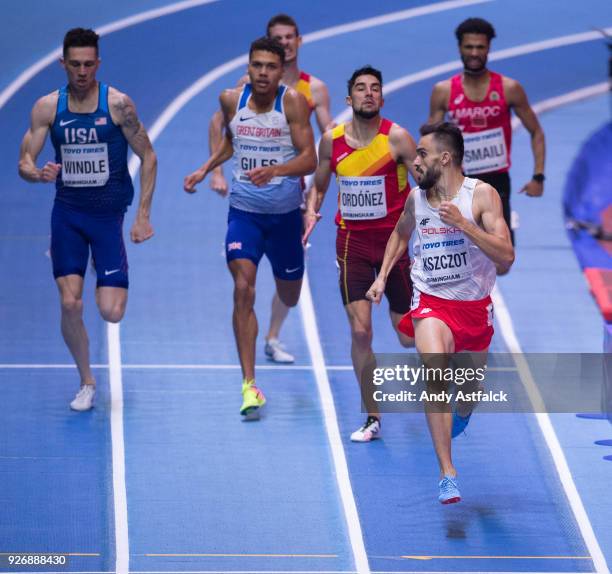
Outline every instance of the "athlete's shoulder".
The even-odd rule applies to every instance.
[[[239,87],[223,89],[219,97],[220,103],[224,106],[234,105],[237,103],[240,96],[243,90],[243,86]]]
[[[412,161],[416,155],[416,144],[414,139],[408,131],[408,130],[396,123],[392,122],[389,131],[389,142],[392,147],[393,155],[397,154],[396,161],[403,157]]]
[[[326,84],[322,80],[315,76],[311,75],[308,74],[309,78],[309,82],[311,87],[311,91],[315,92],[321,90],[327,90],[327,88]]]
[[[59,96],[59,90],[56,90],[39,98],[35,103],[32,109],[32,115],[39,124],[52,124],[55,117]]]
[[[450,77],[443,80],[441,80],[435,83],[434,86],[433,90],[435,91],[442,90],[450,90],[453,77]]]
[[[136,113],[136,107],[132,99],[125,93],[109,85],[108,92],[108,104],[109,110],[113,123],[119,126],[126,127],[129,125],[137,125],[138,119]]]
[[[108,90],[108,104],[110,112],[113,117],[117,114],[122,116],[129,112],[133,113],[135,110],[135,103],[129,95],[109,85]]]
[[[432,91],[432,95],[439,95],[450,94],[452,78],[448,78],[438,82],[434,84]]]
[[[496,189],[491,185],[481,180],[476,179],[476,184],[474,188],[474,197],[477,197],[485,199],[489,198],[493,196],[498,196]]]
[[[412,137],[408,130],[400,125],[390,120],[388,120],[391,124],[389,131],[389,137],[391,142],[399,141],[407,138],[412,139]]]
[[[517,80],[508,76],[504,75],[500,73],[496,73],[501,79],[504,88],[509,87],[511,87],[520,86],[520,82]]]
[[[525,92],[523,87],[519,81],[515,79],[500,74],[501,76],[504,93],[507,101],[511,104],[516,101],[521,100],[525,96]]]
[[[416,186],[412,187],[409,192],[408,197],[411,197],[411,195],[414,201],[414,196],[420,192],[420,188],[417,184]]]
[[[111,86],[108,86],[108,104],[111,109],[117,109],[125,106],[127,102],[133,103],[128,95],[115,88]]]
[[[285,86],[286,89],[283,98],[284,106],[287,113],[300,113],[309,116],[309,111],[307,102],[304,96],[295,89],[287,86]]]
[[[445,112],[448,108],[448,103],[450,99],[451,91],[451,79],[446,79],[436,83],[432,89],[430,101],[430,116],[437,112]]]

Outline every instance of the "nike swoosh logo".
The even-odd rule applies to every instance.
[[[105,276],[111,275],[115,273],[120,271],[120,269],[114,269],[112,270],[105,270]]]
[[[67,120],[69,121],[62,120],[61,119],[59,123],[60,127],[65,127],[63,126],[69,125],[69,124],[74,122],[78,120],[76,119],[72,119],[74,120]]]
[[[239,120],[240,122],[245,121],[253,118],[249,117],[239,117]]]
[[[293,273],[301,269],[301,266],[291,269],[285,269],[285,273],[289,273],[287,274]]]

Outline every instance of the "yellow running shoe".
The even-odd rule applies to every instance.
[[[255,384],[254,380],[249,381],[243,380],[242,389],[243,402],[239,413],[247,420],[255,420],[259,418],[259,409],[265,405],[266,401],[265,397],[259,388]]]

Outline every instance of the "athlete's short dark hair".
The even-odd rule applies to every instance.
[[[458,42],[460,45],[464,34],[483,34],[487,36],[489,42],[496,37],[495,29],[491,23],[481,18],[469,18],[464,21],[456,28],[455,33]]]
[[[464,151],[464,142],[461,130],[455,125],[448,122],[441,122],[432,124],[425,124],[419,129],[421,136],[433,134],[434,139],[439,149],[450,152],[455,165],[461,167],[463,161]]]
[[[350,96],[353,87],[358,77],[364,75],[371,75],[377,78],[382,88],[383,84],[382,72],[378,70],[369,65],[366,65],[354,71],[351,77],[348,81],[348,95]]]
[[[66,57],[69,48],[74,47],[94,47],[96,50],[96,54],[98,54],[98,44],[99,36],[93,29],[73,28],[68,31],[65,35],[63,43],[63,56]]]
[[[254,51],[265,51],[273,53],[279,56],[282,66],[285,62],[285,51],[282,45],[278,41],[264,36],[252,42],[249,53],[249,60],[250,60]]]
[[[266,32],[267,36],[270,37],[270,29],[277,25],[284,25],[294,27],[296,36],[299,36],[299,31],[298,26],[295,20],[290,16],[284,13],[279,13],[271,18],[267,23]]]

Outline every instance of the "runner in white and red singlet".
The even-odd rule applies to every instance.
[[[416,229],[411,277],[414,287],[411,311],[402,318],[398,328],[410,336],[414,336],[417,349],[426,364],[434,359],[438,364],[432,366],[446,368],[448,355],[464,351],[474,352],[479,363],[484,360],[493,334],[493,307],[490,296],[496,279],[496,270],[507,272],[515,259],[508,228],[503,218],[501,202],[495,189],[487,183],[464,176],[461,168],[464,154],[463,138],[459,129],[450,123],[423,126],[414,164],[419,186],[410,191],[403,212],[387,244],[384,258],[378,277],[367,292],[368,298],[374,302],[380,302],[391,268],[405,253],[411,236]],[[451,437],[459,434],[467,425],[473,406],[461,404],[462,412],[453,414],[438,403],[426,405],[427,420],[440,467],[439,500],[443,505],[460,501],[455,468],[451,458]]]
[[[529,104],[525,91],[518,81],[488,70],[487,61],[491,41],[496,35],[493,26],[485,20],[478,18],[469,18],[460,24],[455,31],[464,68],[461,73],[436,84],[431,94],[429,124],[442,121],[446,114],[449,121],[457,125],[463,132],[465,149],[463,168],[466,175],[476,177],[492,185],[498,192],[502,200],[504,218],[511,229],[510,183],[509,170],[511,163],[511,110],[515,112],[530,135],[534,161],[533,178],[520,189],[530,197],[540,197],[543,192],[545,153],[545,138],[537,117]],[[514,245],[514,235],[511,230],[511,240]]]

